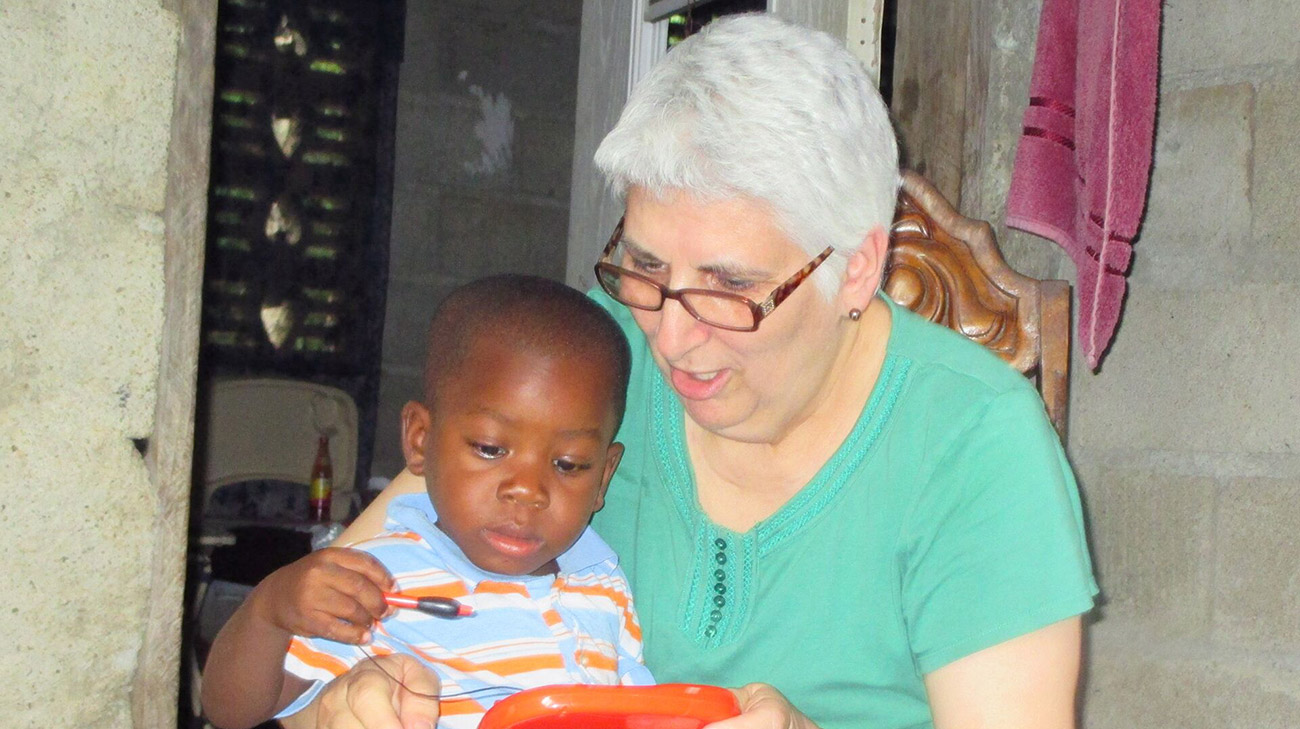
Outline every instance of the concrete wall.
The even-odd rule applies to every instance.
[[[378,425],[372,474],[390,477],[404,466],[399,444],[399,413],[404,402],[419,397],[427,321],[435,304],[460,283],[495,272],[526,272],[558,279],[564,278],[581,8],[581,0],[441,0],[407,3],[405,60],[400,71],[391,256]]]
[[[0,668],[0,713],[6,726],[121,727],[136,725],[162,726],[175,707],[176,618],[179,614],[185,504],[163,499],[152,469],[131,441],[155,436],[162,351],[166,346],[164,255],[173,220],[164,216],[173,97],[179,34],[176,3],[151,0],[7,0],[0,15],[0,230],[0,560],[0,640],[8,656]],[[155,570],[167,569],[168,594],[159,598]],[[188,468],[188,443],[179,450],[182,471]],[[189,390],[184,407],[192,408],[192,345]],[[163,714],[140,709],[155,698]],[[142,678],[162,682],[141,692]]]
[[[1126,311],[1112,350],[1098,375],[1075,359],[1069,451],[1082,482],[1105,602],[1091,636],[1084,710],[1086,729],[1262,727],[1300,727],[1300,316],[1300,125],[1294,113],[1300,97],[1300,4],[1287,0],[1225,3],[1214,0],[1165,3],[1160,106],[1149,213],[1135,248]],[[978,177],[977,215],[1000,220],[1031,65],[1039,4],[1036,0],[993,0],[993,52],[985,146],[998,152]],[[1052,245],[1023,233],[1001,231],[1012,264],[1035,275],[1073,276],[1072,264]]]

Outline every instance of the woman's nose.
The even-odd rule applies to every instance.
[[[658,319],[653,338],[653,343],[659,355],[671,363],[680,360],[684,355],[707,339],[709,335],[708,326],[693,317],[677,300],[670,299],[665,301],[660,311],[656,312]]]

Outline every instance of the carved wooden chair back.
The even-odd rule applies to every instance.
[[[905,171],[896,218],[891,230],[892,244],[887,264],[885,290],[896,302],[985,346],[1037,383],[1051,421],[1063,443],[1066,435],[1070,333],[1070,291],[1068,281],[1032,279],[1015,271],[1003,260],[990,224],[961,216],[929,181],[913,171]]]

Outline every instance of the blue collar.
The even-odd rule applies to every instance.
[[[473,564],[459,547],[436,525],[437,517],[428,494],[405,494],[395,498],[389,505],[385,530],[390,532],[407,531],[418,534],[430,547],[446,568],[462,577],[472,591],[480,581],[509,582],[523,585],[532,593],[536,589],[548,589],[554,581],[554,576],[503,575],[484,570]],[[589,525],[573,545],[556,559],[560,576],[583,571],[605,562],[617,565],[617,555]]]

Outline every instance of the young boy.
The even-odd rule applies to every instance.
[[[631,355],[616,322],[587,297],[561,284],[534,277],[496,275],[454,291],[436,311],[430,328],[423,403],[409,402],[402,411],[402,443],[408,469],[425,478],[427,494],[401,496],[389,506],[386,532],[351,549],[323,549],[264,579],[218,635],[205,668],[202,699],[208,718],[219,726],[235,729],[299,711],[331,680],[371,655],[413,654],[435,670],[441,681],[440,728],[474,727],[491,703],[522,688],[557,683],[652,683],[641,657],[640,631],[625,578],[608,546],[588,526],[623,452],[613,440],[623,414]],[[474,611],[472,616],[448,619],[387,607],[383,592],[455,598]]]

